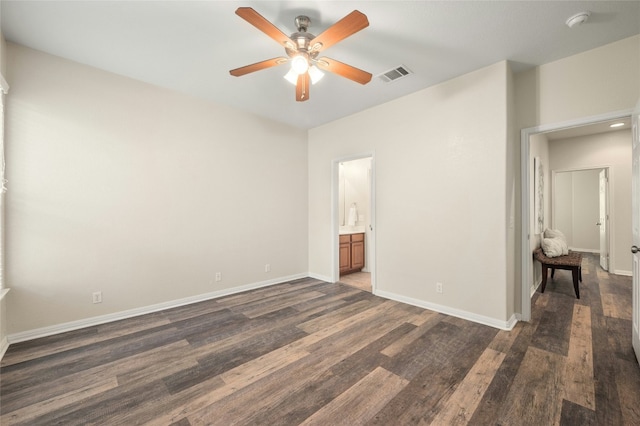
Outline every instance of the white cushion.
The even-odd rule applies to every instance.
[[[559,238],[543,238],[541,244],[542,249],[547,257],[556,257],[568,254],[568,248],[566,242]]]
[[[559,238],[566,243],[567,243],[566,237],[565,236],[560,230],[554,229],[549,229],[547,228],[544,232],[544,238],[550,239],[553,238]]]

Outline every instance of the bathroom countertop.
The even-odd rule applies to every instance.
[[[364,233],[365,231],[365,226],[340,226],[339,231],[339,235],[346,235],[360,233]]]

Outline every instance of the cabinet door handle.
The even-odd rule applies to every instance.
[[[640,251],[638,247],[634,245],[634,246],[631,247],[631,252],[634,253],[634,254],[639,252]]]

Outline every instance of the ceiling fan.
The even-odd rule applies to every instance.
[[[327,29],[318,36],[308,33],[307,30],[311,22],[307,16],[298,16],[295,20],[298,31],[288,36],[253,9],[249,7],[239,7],[235,13],[284,47],[287,57],[278,57],[231,70],[230,74],[237,77],[257,71],[290,62],[292,70],[284,77],[296,85],[296,101],[305,101],[309,99],[309,85],[322,77],[323,73],[319,69],[331,72],[361,84],[366,84],[371,80],[372,74],[341,62],[325,57],[318,58],[319,53],[329,47],[363,29],[370,25],[365,14],[355,10]]]

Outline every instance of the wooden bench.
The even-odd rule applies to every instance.
[[[577,298],[580,299],[579,288],[579,281],[582,281],[581,265],[582,257],[581,253],[570,251],[568,255],[550,258],[546,256],[541,248],[537,248],[534,252],[534,258],[540,262],[542,266],[542,281],[541,292],[544,293],[546,284],[549,267],[551,270],[551,276],[553,280],[555,269],[571,270],[572,272],[573,283],[575,292]]]

